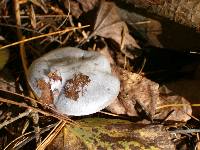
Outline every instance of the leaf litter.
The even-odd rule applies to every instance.
[[[126,56],[132,59],[135,57],[130,53],[130,52],[126,50],[126,47],[129,47],[130,49],[139,48],[139,47],[135,40],[128,32],[128,28],[126,24],[121,19],[117,11],[117,10],[116,6],[112,3],[106,2],[107,3],[102,3],[100,6],[97,17],[95,22],[94,29],[90,36],[88,37],[90,38],[97,35],[105,38],[109,38],[115,41],[118,45],[119,50],[121,50]],[[122,42],[124,43],[124,46],[120,49]],[[124,42],[123,39],[123,37],[124,36]],[[122,34],[125,34],[123,35],[122,37]]]
[[[121,19],[120,9],[112,2],[86,0],[80,1],[71,0],[56,2],[48,2],[41,0],[34,0],[30,3],[24,2],[20,3],[20,20],[22,21],[21,28],[26,39],[36,36],[47,34],[41,37],[45,43],[38,39],[26,41],[24,46],[27,51],[27,60],[29,64],[35,59],[53,49],[58,47],[82,45],[80,48],[97,51],[106,56],[112,65],[112,72],[120,79],[121,85],[120,93],[115,101],[104,110],[109,112],[120,115],[112,120],[110,115],[97,114],[91,115],[92,118],[85,117],[79,118],[71,118],[78,123],[71,126],[68,122],[58,135],[54,138],[52,143],[48,143],[47,149],[122,149],[128,148],[131,149],[176,149],[176,143],[174,140],[170,126],[174,129],[186,129],[188,121],[192,119],[192,109],[189,101],[184,97],[175,93],[164,86],[151,80],[134,70],[133,63],[138,56],[137,51],[142,54],[143,50],[140,47],[137,40],[131,35],[128,27],[125,21]],[[2,141],[0,142],[1,148],[5,147],[21,134],[22,128],[18,128],[23,125],[23,130],[28,133],[33,130],[29,128],[33,126],[29,123],[28,127],[25,127],[28,117],[24,116],[25,120],[21,121],[19,116],[25,112],[21,106],[29,105],[26,101],[19,102],[25,104],[18,107],[10,105],[8,100],[8,104],[1,103],[0,121],[9,124],[1,129],[7,133],[6,135],[1,134]],[[46,109],[52,102],[52,92],[47,82],[38,80],[37,85],[42,89],[42,95],[38,100],[43,104],[33,111],[40,110],[46,112],[39,115],[39,126],[44,128],[51,124],[59,121],[64,117],[69,118],[61,114],[60,118],[55,116],[59,115],[53,110]],[[24,86],[24,81],[21,77],[20,66],[15,63],[20,59],[16,57],[10,59],[4,69],[11,69],[11,74],[13,81],[5,81],[4,77],[6,72],[2,70],[0,87],[4,90],[11,90],[15,87],[13,92],[27,95],[27,90]],[[80,27],[84,20],[78,19],[98,7],[96,20],[93,20],[94,26],[90,29],[84,29],[72,30],[69,32],[60,32],[61,30],[65,30],[69,27],[76,27],[78,21]],[[2,15],[6,15],[8,24],[13,24],[8,5],[3,1],[0,7]],[[2,35],[6,41],[5,43],[14,43],[13,39],[8,35],[14,33],[10,30],[5,34],[4,29],[8,30],[10,27],[5,26],[0,29]],[[151,44],[161,47],[156,34],[148,37]],[[24,145],[28,147],[35,144],[30,141],[36,137],[31,134],[32,136],[27,138],[27,140],[22,139]],[[58,74],[50,72],[47,76],[53,80],[63,81]],[[175,140],[188,139],[188,135],[180,134],[175,138]],[[16,124],[8,121],[17,118]],[[44,114],[53,113],[54,117],[47,116]],[[15,97],[11,96],[9,99],[15,101]],[[4,54],[0,53],[0,57],[5,57]],[[51,34],[53,30],[59,33]],[[0,18],[3,24],[5,22],[2,18]],[[83,34],[88,32],[88,37]],[[13,149],[11,144],[8,149]],[[5,61],[0,65],[4,66]],[[30,32],[30,28],[35,32]],[[14,50],[18,48],[10,47]],[[158,121],[158,126],[154,123]],[[171,122],[169,127],[167,122]],[[45,139],[45,134],[41,136]],[[88,80],[84,81],[87,85]],[[66,93],[69,93],[66,87]],[[19,130],[10,130],[14,128]],[[10,135],[16,135],[11,138]],[[64,7],[60,7],[63,3]],[[139,26],[138,22],[135,26]],[[147,28],[151,28],[151,24]],[[9,107],[17,109],[9,109]],[[135,121],[131,119],[137,118]],[[194,138],[197,135],[193,134]]]

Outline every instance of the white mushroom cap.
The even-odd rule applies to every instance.
[[[97,52],[85,51],[77,48],[69,47],[54,50],[46,54],[42,57],[34,61],[31,65],[29,69],[28,77],[28,81],[31,87],[38,97],[41,97],[42,93],[42,89],[38,87],[38,81],[41,80],[50,85],[51,90],[53,99],[53,103],[58,112],[69,115],[77,116],[88,115],[99,111],[103,109],[113,102],[118,95],[120,88],[120,82],[116,77],[111,74],[111,69],[110,64],[106,57]],[[56,73],[56,79],[48,75],[51,73]]]

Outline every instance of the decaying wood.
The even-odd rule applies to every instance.
[[[184,25],[197,29],[197,31],[200,31],[200,1],[198,0],[121,0],[119,1],[125,2],[132,5],[136,8],[141,8],[150,13],[154,13],[160,16],[167,18],[183,25]]]

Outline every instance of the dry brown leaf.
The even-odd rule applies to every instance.
[[[139,109],[136,106],[137,102],[141,108],[150,119],[154,119],[178,121],[187,122],[185,121],[189,120],[192,113],[192,110],[189,102],[184,98],[173,93],[165,87],[163,85],[163,87],[159,89],[159,85],[156,83],[146,78],[139,75],[140,74],[133,73],[121,68],[117,67],[112,67],[113,71],[117,74],[120,79],[121,83],[121,86],[120,93],[117,100],[110,105],[107,109],[114,113],[119,114],[126,114],[130,116],[139,116],[140,114],[141,113],[138,114]]]
[[[107,109],[111,111],[112,113],[119,114],[126,114],[126,109],[124,107],[122,102],[117,98],[112,104],[107,107]],[[111,65],[115,66],[115,63],[109,51],[109,48],[106,44],[106,46],[100,49],[97,49],[98,53],[99,52],[106,57],[109,61]],[[119,76],[118,72],[115,70],[115,67],[112,67],[112,73],[117,76]]]
[[[194,75],[192,78],[182,78],[176,81],[172,82],[166,84],[167,88],[176,93],[182,96],[187,99],[190,103],[195,104],[199,104],[200,102],[199,86],[200,84],[200,66],[197,67],[199,68],[196,68]],[[199,117],[199,107],[193,107],[192,110],[193,111],[192,114],[197,117],[198,115]]]
[[[65,8],[67,8],[74,17],[78,18],[83,14],[81,13],[87,12],[91,10],[98,4],[99,0],[80,0],[76,1],[72,0],[62,0],[64,4]]]
[[[117,98],[113,103],[109,105],[106,109],[110,111],[115,114],[126,114],[127,111],[126,110],[122,102],[118,100],[120,99]],[[135,113],[137,116],[136,112]]]
[[[79,3],[76,2],[72,0],[62,0],[66,9],[68,9],[68,10],[72,15],[73,16],[77,18],[81,17],[80,16],[83,12],[80,8]]]
[[[141,76],[135,73],[130,72],[124,69],[116,67],[112,68],[119,74],[119,76],[121,83],[121,88],[120,93],[118,97],[119,100],[123,105],[126,111],[126,114],[130,116],[139,116],[135,107],[136,103],[139,103],[146,113],[150,115],[150,117],[153,117],[155,113],[156,108],[156,104],[159,99],[159,93],[158,89],[159,85],[156,83],[147,79],[147,78]],[[115,113],[117,112],[117,114],[123,114],[124,112],[123,110],[121,113],[119,109],[119,111],[115,110],[113,113]],[[109,107],[113,108],[115,104],[114,103],[109,106]],[[112,111],[111,108],[110,111]]]
[[[155,20],[149,19],[150,21],[150,23],[146,24],[147,25],[143,27],[145,31],[146,28],[146,33],[148,44],[146,45],[152,45],[156,47],[160,47],[162,48],[163,46],[160,41],[159,38],[159,34],[160,36],[162,32],[162,28],[161,23]]]
[[[99,2],[99,0],[78,0],[78,1],[81,5],[82,8],[84,12],[87,12],[93,9]]]
[[[117,12],[117,8],[114,3],[110,2],[103,2],[100,7],[98,13],[96,21],[94,27],[94,31],[91,33],[90,38],[93,36],[97,35],[102,37],[111,39],[115,41],[119,46],[120,47],[122,46],[122,42],[126,50],[126,47],[133,48],[139,48],[139,47],[135,40],[128,32],[128,28],[126,24],[121,19]],[[122,48],[122,52],[126,54],[129,58],[133,58],[133,55],[127,51],[123,49]]]
[[[175,94],[171,91],[165,86],[163,86],[159,89],[160,93],[160,100],[158,101],[157,108],[161,107],[161,109],[157,109],[156,112],[155,119],[161,119],[177,121],[185,122],[187,121],[192,117],[190,117],[192,114],[192,109],[189,102],[183,97]],[[166,106],[168,105],[173,105],[175,106],[165,107],[162,108],[162,106]],[[183,104],[182,106],[179,104]]]
[[[162,27],[161,23],[157,20],[155,20],[151,18],[144,17],[144,16],[133,11],[130,11],[126,9],[119,8],[118,11],[119,14],[123,21],[124,21],[131,27],[137,31],[141,36],[143,38],[148,41],[145,41],[145,45],[149,45],[159,47],[163,47],[159,39],[159,35],[163,34],[162,33]]]

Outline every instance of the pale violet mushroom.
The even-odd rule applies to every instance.
[[[98,52],[81,50],[82,49],[71,47],[66,47],[54,50],[46,54],[33,62],[30,67],[28,73],[28,81],[31,87],[37,96],[45,101],[45,97],[47,99],[52,98],[52,103],[57,111],[63,114],[69,115],[76,116],[88,115],[99,111],[105,108],[115,100],[118,95],[120,88],[120,81],[111,72],[111,67],[109,62],[107,58],[99,53]]]

